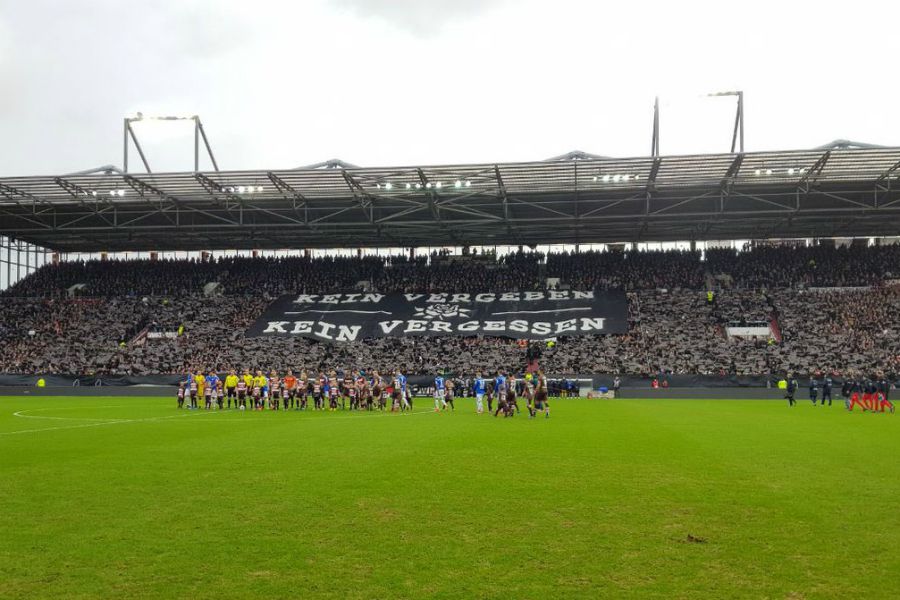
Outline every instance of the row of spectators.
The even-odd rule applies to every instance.
[[[268,303],[261,297],[224,296],[216,298],[187,296],[166,298],[58,299],[2,299],[3,317],[0,332],[0,372],[135,375],[179,373],[197,369],[262,368],[317,370],[366,366],[387,372],[399,367],[408,374],[432,374],[443,368],[462,375],[499,368],[520,372],[526,363],[526,352],[515,340],[503,338],[451,337],[369,339],[349,344],[326,344],[303,338],[247,338],[243,333]],[[784,372],[810,373],[828,369],[900,372],[900,288],[886,286],[865,290],[825,290],[779,289],[765,295],[765,307],[777,313],[784,341],[725,337],[719,306],[741,306],[748,291],[720,291],[716,303],[707,302],[706,292],[643,290],[629,293],[629,330],[627,334],[563,338],[543,351],[538,363],[549,373],[562,375],[590,373],[752,375]],[[168,332],[174,336],[131,343],[136,324],[146,323],[151,331]],[[730,293],[741,299],[729,304]]]
[[[797,248],[770,246],[755,247],[746,252],[721,249],[708,250],[705,255],[708,271],[716,275],[725,275],[731,279],[734,286],[749,289],[761,288],[806,286],[815,287],[843,287],[875,285],[886,279],[900,278],[900,244],[877,246],[852,246],[836,248],[823,245]]]
[[[629,290],[676,289],[706,289],[715,280],[720,287],[749,289],[792,287],[869,286],[900,275],[900,244],[875,247],[757,247],[745,252],[712,249],[702,253],[683,251],[651,252],[590,252],[549,254],[522,252],[496,257],[491,255],[461,258],[438,255],[412,258],[404,257],[250,258],[234,257],[194,261],[110,261],[64,262],[39,269],[4,293],[8,297],[62,297],[70,287],[83,283],[80,295],[89,297],[172,296],[200,295],[207,283],[218,282],[226,295],[272,296],[292,292],[325,293],[354,289],[362,282],[379,292],[421,292],[426,291],[495,292],[543,289],[547,278],[558,278],[560,283],[577,289],[614,288]]]

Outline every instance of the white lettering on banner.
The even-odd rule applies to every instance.
[[[269,321],[267,328],[262,333],[287,333],[284,326],[289,324],[289,321]]]
[[[528,332],[528,322],[523,320],[514,320],[509,323],[509,330],[512,331],[524,333]]]
[[[367,337],[417,335],[471,335],[500,336],[542,339],[563,335],[627,333],[627,299],[623,293],[563,290],[486,293],[429,292],[425,293],[388,294],[356,292],[343,294],[296,294],[283,296],[273,303],[248,331],[248,335],[286,335],[316,338],[323,341],[352,342]],[[367,309],[362,303],[378,304],[377,308]],[[147,337],[162,337],[167,334],[152,332]],[[547,321],[531,321],[543,318]]]
[[[558,333],[566,331],[577,331],[576,323],[576,319],[567,319],[569,320],[560,321],[556,322],[556,332]]]
[[[551,324],[548,322],[533,322],[532,325],[532,332],[537,335],[546,335],[550,333],[551,329]]]
[[[406,327],[405,332],[422,332],[426,331],[426,326],[428,323],[428,321],[420,320],[407,320],[406,323]]]
[[[581,325],[580,329],[583,331],[598,330],[603,330],[604,326],[605,318],[590,318],[582,317],[581,320]]]
[[[328,334],[329,331],[335,328],[335,325],[322,321],[321,321],[316,324],[321,328],[321,331],[315,332],[315,335],[329,339],[334,339],[333,336]]]
[[[404,322],[400,320],[394,320],[392,321],[387,321],[379,322],[379,325],[384,333],[387,334],[391,333],[395,328]]]
[[[357,325],[349,326],[339,325],[339,332],[337,336],[337,341],[355,341],[360,330],[361,330],[361,326]]]
[[[556,301],[567,300],[589,300],[594,299],[595,295],[593,291],[584,291],[552,290],[547,293],[536,291],[520,292],[507,292],[498,294],[490,293],[481,293],[473,295],[469,293],[454,293],[444,292],[427,294],[419,294],[407,293],[402,295],[409,302],[414,302],[427,296],[426,302],[433,303],[464,303],[477,302],[488,303],[497,301],[504,302],[524,301],[533,302],[545,299]],[[306,294],[299,294],[292,302],[296,304],[314,304],[379,303],[385,298],[387,294],[373,293],[350,293],[346,294],[328,294],[324,295]]]
[[[295,321],[293,330],[291,332],[292,334],[311,333],[313,321]]]

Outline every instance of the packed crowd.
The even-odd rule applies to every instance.
[[[531,290],[540,287],[538,276],[542,255],[535,253],[516,253],[489,260],[479,259],[454,260],[448,257],[321,257],[315,258],[293,257],[229,257],[205,260],[157,260],[65,262],[46,266],[18,283],[3,294],[8,297],[65,297],[68,289],[76,285],[75,295],[86,297],[158,296],[200,296],[208,284],[218,284],[213,293],[239,296],[270,297],[288,293],[328,293],[357,289],[360,285],[377,292],[414,292],[448,290],[463,292]]]
[[[499,259],[435,257],[427,258],[234,259],[198,262],[155,261],[67,263],[44,267],[9,290],[0,301],[0,372],[122,375],[179,374],[201,367],[223,371],[241,365],[261,365],[276,369],[330,369],[334,365],[365,365],[386,372],[398,368],[411,375],[445,371],[468,375],[485,366],[518,372],[526,362],[525,352],[515,339],[486,337],[376,338],[345,344],[324,344],[305,338],[254,338],[243,335],[246,328],[260,315],[272,297],[283,292],[320,293],[351,288],[363,282],[380,291],[506,291],[534,289],[549,277],[574,288],[623,288],[629,291],[628,334],[561,338],[543,351],[539,364],[548,374],[569,375],[590,373],[752,375],[786,372],[812,373],[827,370],[900,370],[900,291],[889,282],[900,269],[898,245],[871,248],[774,250],[766,247],[742,253],[708,250],[705,262],[691,252],[652,253],[512,254]],[[727,337],[723,326],[736,322],[765,322],[776,319],[784,339]],[[208,297],[198,290],[211,281],[221,282],[225,293]],[[87,297],[67,297],[65,290],[78,283],[85,284]],[[813,285],[826,287],[874,285],[872,289],[813,289]],[[772,278],[764,279],[765,265],[772,266]],[[706,288],[715,289],[712,303]],[[166,332],[165,338],[146,335]]]
[[[265,300],[225,296],[216,298],[77,300],[3,300],[6,318],[0,334],[0,371],[10,373],[53,372],[71,374],[106,373],[120,375],[175,374],[203,365],[223,371],[233,365],[265,365],[279,370],[365,364],[384,371],[397,367],[409,374],[432,373],[442,369],[465,374],[489,364],[513,372],[523,366],[526,355],[515,339],[486,337],[372,338],[349,344],[323,344],[307,338],[246,338],[243,332],[266,305]],[[813,372],[828,368],[865,369],[875,365],[891,371],[899,367],[900,296],[894,287],[868,291],[816,291],[783,290],[773,293],[785,339],[778,345],[766,339],[727,338],[722,332],[715,306],[708,303],[704,292],[641,291],[629,293],[629,332],[625,335],[566,337],[544,350],[539,364],[551,374],[601,373],[760,374],[783,371]],[[136,320],[148,323],[149,332],[176,332],[183,327],[181,335],[130,343],[124,334]]]
[[[286,293],[327,293],[352,289],[364,284],[375,292],[471,291],[498,292],[541,289],[549,277],[577,289],[623,289],[631,291],[662,289],[707,289],[713,281],[723,288],[764,289],[791,287],[832,287],[865,286],[900,277],[900,245],[879,246],[776,248],[761,246],[742,252],[714,248],[705,252],[675,251],[556,253],[520,252],[499,256],[465,256],[317,257],[290,257],[270,258],[231,257],[203,260],[74,261],[45,266],[4,292],[5,297],[65,297],[67,289],[82,283],[77,295],[88,297],[171,296],[203,295],[206,284],[217,283],[219,292],[228,295],[270,296]]]
[[[731,280],[733,286],[748,289],[807,286],[812,287],[846,287],[875,285],[887,279],[900,278],[900,244],[892,244],[880,246],[850,246],[838,248],[826,245],[790,248],[767,246],[756,247],[746,252],[722,249],[706,250],[705,257],[708,270],[715,275],[721,275]]]

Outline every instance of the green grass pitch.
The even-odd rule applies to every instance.
[[[178,412],[173,398],[6,398],[0,399],[0,598],[309,598],[556,598],[560,597],[751,598],[900,598],[900,420],[893,415],[848,414],[841,405],[814,408],[804,401],[791,410],[781,401],[556,400],[550,420],[475,416],[472,401],[460,400],[455,414],[433,414],[428,399],[418,399],[415,414]]]

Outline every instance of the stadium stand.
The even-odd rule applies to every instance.
[[[66,262],[45,266],[3,293],[0,332],[0,372],[131,375],[178,374],[193,369],[249,368],[310,369],[365,366],[386,371],[399,367],[409,374],[430,374],[441,368],[466,375],[487,364],[510,370],[522,370],[525,350],[513,339],[452,337],[367,339],[355,343],[330,345],[303,338],[248,338],[242,333],[276,295],[290,292],[325,293],[365,286],[378,292],[449,290],[502,292],[541,289],[549,278],[563,288],[627,289],[629,296],[629,332],[625,335],[568,337],[544,351],[540,365],[549,373],[567,375],[587,373],[745,375],[874,369],[894,373],[900,365],[900,291],[890,283],[900,271],[900,245],[864,247],[755,247],[743,252],[712,250],[705,252],[597,252],[549,254],[522,252],[509,255],[338,258],[235,258],[200,261],[112,261]],[[783,338],[729,336],[727,325],[774,321]],[[204,297],[204,285],[218,281],[221,295]],[[77,297],[69,297],[67,290],[76,284],[85,284]],[[155,337],[148,334],[180,331],[181,335]]]

